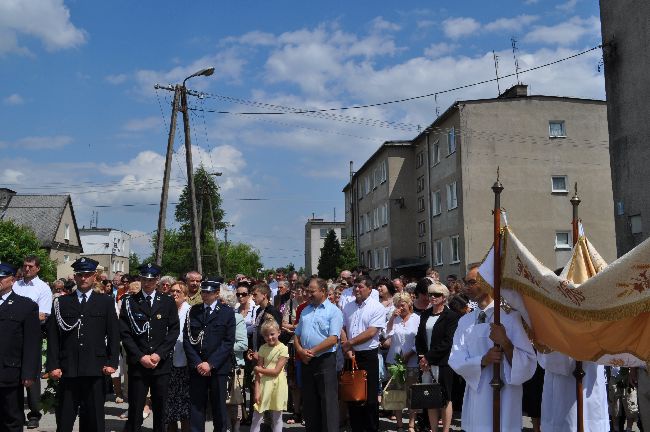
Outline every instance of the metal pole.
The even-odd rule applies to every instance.
[[[497,179],[492,188],[494,195],[494,208],[493,212],[494,226],[494,282],[493,287],[494,309],[494,325],[500,325],[500,307],[501,297],[500,293],[501,275],[501,212],[500,195],[504,188],[499,180],[499,169],[497,169]],[[493,365],[493,377],[490,383],[493,389],[493,432],[500,432],[500,391],[503,385],[500,376],[501,366],[498,362]]]
[[[187,89],[184,84],[180,89],[181,97],[181,109],[183,116],[185,142],[186,160],[188,183],[188,190],[191,206],[191,212],[190,212],[192,228],[192,250],[197,271],[202,274],[202,263],[200,239],[200,235],[198,223],[197,212],[196,194],[194,180],[191,145],[190,129],[188,108],[187,99]]]
[[[174,87],[174,95],[172,103],[172,109],[166,156],[165,166],[161,196],[159,217],[158,219],[157,238],[155,256],[155,261],[157,265],[161,266],[163,253],[167,205],[168,203],[168,193],[170,176],[173,152],[178,108],[178,102],[180,91],[178,85]]]
[[[583,380],[585,374],[582,361],[576,361],[575,368],[573,374],[575,378],[576,382],[577,419],[577,432],[584,432],[584,417]],[[570,201],[573,209],[572,226],[572,231],[573,247],[577,245],[579,237],[579,231],[578,226],[579,222],[578,213],[578,207],[581,202],[577,190],[577,181],[575,184],[575,193]]]
[[[222,276],[220,255],[218,243],[217,231],[215,223],[211,198],[210,194],[208,192],[208,203],[210,211],[210,215],[212,224],[212,228],[215,246],[217,263],[217,270],[219,275]]]

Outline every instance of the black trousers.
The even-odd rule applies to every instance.
[[[0,431],[5,432],[18,432],[23,431],[24,421],[24,415],[23,411],[24,403],[24,393],[22,384],[16,386],[4,387],[0,387]]]
[[[151,397],[153,416],[153,431],[164,431],[165,410],[168,393],[168,387],[170,374],[161,374],[157,375],[151,374],[141,375],[128,373],[128,395],[129,401],[128,418],[125,429],[130,432],[140,432],[143,421],[143,412],[148,392],[151,391]]]
[[[64,376],[60,381],[57,396],[58,400],[57,413],[58,424],[57,425],[57,432],[72,432],[78,411],[79,415],[79,432],[104,432],[105,428],[104,413],[104,407],[103,376],[83,377],[71,377],[67,378]]]
[[[339,432],[338,381],[336,366],[336,353],[325,353],[318,357],[312,358],[308,364],[302,363],[301,368],[303,405],[302,406],[303,414],[306,424],[306,430],[312,432]]]
[[[190,394],[190,428],[191,432],[205,432],[206,410],[207,402],[209,397],[213,420],[214,431],[219,432],[226,431],[228,424],[227,420],[226,393],[227,375],[213,375],[205,377],[198,374],[197,370],[190,370],[189,390]]]
[[[29,409],[30,410],[27,414],[27,419],[35,419],[40,420],[42,414],[40,411],[41,405],[40,401],[41,395],[41,387],[40,376],[35,379],[33,384],[27,388],[27,401]]]
[[[377,432],[379,427],[379,407],[378,403],[379,373],[378,349],[362,351],[354,351],[358,368],[367,372],[367,400],[364,404],[354,403],[348,403],[350,423],[352,432]]]

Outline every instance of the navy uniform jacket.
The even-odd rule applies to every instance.
[[[221,375],[226,375],[230,373],[233,363],[233,350],[235,339],[235,332],[236,324],[234,310],[228,306],[218,303],[206,322],[204,318],[204,311],[205,305],[201,303],[192,307],[189,311],[183,336],[183,344],[190,369],[194,371],[201,362],[208,362],[212,369],[212,374]],[[194,345],[200,337],[202,331],[202,340]]]
[[[157,375],[170,373],[173,360],[172,356],[175,344],[179,334],[179,322],[177,306],[172,298],[155,291],[151,294],[155,297],[152,308],[145,299],[145,295],[142,291],[137,294],[123,299],[120,315],[120,332],[123,346],[127,354],[127,360],[130,368],[129,372],[136,375],[149,374]],[[153,369],[144,368],[139,362],[144,355],[150,355],[156,353],[161,359],[157,366]]]
[[[30,299],[16,294],[12,292],[0,307],[0,328],[5,335],[0,341],[0,387],[20,386],[23,379],[40,379],[41,359],[40,351],[41,347],[40,326],[37,304]]]
[[[73,293],[56,298],[53,303],[52,312],[47,322],[47,354],[46,371],[61,369],[65,378],[92,376],[103,376],[102,370],[104,366],[118,368],[119,354],[119,330],[113,297],[103,294],[92,292],[82,312],[80,303],[77,294]],[[76,324],[74,328],[68,328]]]

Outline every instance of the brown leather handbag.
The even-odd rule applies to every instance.
[[[367,399],[367,371],[358,369],[355,357],[352,357],[351,370],[343,371],[339,378],[339,399],[346,402],[365,402]]]

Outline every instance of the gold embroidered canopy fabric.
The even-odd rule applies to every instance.
[[[572,258],[559,276],[539,262],[517,238],[508,226],[503,230],[502,275],[502,296],[508,303],[521,312],[529,328],[531,338],[537,346],[564,353],[578,360],[593,361],[605,364],[628,365],[638,364],[640,359],[650,361],[650,242],[646,241],[627,254],[608,266],[583,235],[573,249]],[[491,252],[479,270],[482,277],[489,283],[493,281],[492,273],[493,257]]]

